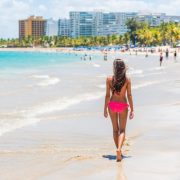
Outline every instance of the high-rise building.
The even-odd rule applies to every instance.
[[[56,21],[51,18],[52,19],[47,19],[45,26],[45,35],[48,36],[57,36],[58,34],[58,21]]]
[[[160,25],[161,23],[166,22],[175,22],[179,23],[180,21],[180,16],[169,16],[164,13],[139,13],[137,17],[138,20],[142,22],[148,22],[146,23],[150,24],[151,27],[155,27]]]
[[[71,37],[88,36],[105,36],[115,34],[123,34],[128,31],[127,30],[126,23],[127,19],[134,17],[138,14],[134,12],[130,13],[121,12],[123,13],[109,12],[101,12],[95,11],[93,12],[70,12],[70,23],[71,33]]]
[[[94,26],[94,13],[92,12],[70,12],[70,25],[71,33],[71,37],[77,37],[84,36],[88,37],[90,36],[94,36],[95,27]]]
[[[96,12],[95,15],[95,35],[98,36],[105,36],[115,34],[119,34],[119,26],[118,22],[117,15],[116,13],[110,13]]]
[[[164,13],[153,13],[155,14],[149,13],[139,13],[137,17],[137,18],[140,22],[144,22],[148,23],[151,27],[155,27],[159,25],[163,22],[164,22],[164,21],[166,14]]]
[[[135,18],[137,17],[137,13],[135,12],[118,12],[117,15],[118,22],[119,28],[119,34],[122,34],[120,35],[125,34],[128,30],[128,29],[126,25],[128,19]]]
[[[70,31],[71,33],[70,26],[70,20],[68,19],[59,19],[58,22],[58,35],[61,36],[65,36],[70,37]]]
[[[128,29],[127,28],[126,23],[128,19],[132,18],[137,16],[137,13],[133,12],[132,13],[120,12],[122,13],[116,12],[107,13],[101,12],[96,12],[95,19],[95,35],[98,36],[105,36],[115,34],[122,34],[126,33]]]
[[[165,22],[171,22],[180,23],[180,16],[167,16],[169,15],[165,16],[164,21]]]
[[[42,18],[44,17],[39,16],[35,17],[36,16],[31,16],[27,19],[23,20],[19,20],[19,38],[22,39],[26,37],[30,36],[34,38],[38,38],[44,35],[45,35],[45,28],[46,20]]]

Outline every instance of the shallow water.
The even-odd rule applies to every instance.
[[[152,104],[176,102],[177,97],[167,96],[171,93],[172,88],[168,90],[168,86],[174,86],[174,91],[178,91],[180,89],[179,80],[177,75],[179,72],[179,63],[175,63],[172,58],[164,62],[163,67],[159,67],[158,57],[154,56],[150,56],[146,59],[144,56],[126,55],[108,55],[109,61],[103,61],[103,54],[92,55],[92,61],[88,61],[89,53],[86,58],[86,61],[82,60],[82,54],[49,53],[45,53],[35,52],[31,53],[27,52],[0,52],[0,79],[1,83],[0,88],[0,97],[1,101],[0,106],[0,135],[4,133],[26,125],[38,122],[43,119],[41,116],[51,113],[68,109],[71,111],[71,106],[81,104],[85,101],[89,101],[103,97],[105,93],[105,80],[107,76],[111,75],[113,59],[119,57],[124,59],[129,67],[128,74],[132,77],[133,85],[132,87],[136,106],[140,106]],[[154,92],[147,90],[152,86],[156,87]],[[148,93],[154,93],[154,98],[148,96]]]

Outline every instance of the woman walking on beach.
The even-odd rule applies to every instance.
[[[121,148],[122,150],[123,143],[125,139],[125,135],[126,125],[128,113],[128,108],[130,105],[130,114],[128,118],[133,119],[134,115],[133,102],[131,91],[131,81],[126,75],[126,66],[123,60],[119,59],[115,59],[113,65],[114,75],[111,77],[107,77],[106,84],[106,92],[104,110],[104,115],[106,119],[108,116],[108,110],[112,122],[113,132],[114,141],[117,148],[116,152],[117,154],[117,161],[121,161],[122,157]],[[129,105],[127,104],[127,100],[128,98]],[[127,97],[126,99],[126,95],[127,93]]]

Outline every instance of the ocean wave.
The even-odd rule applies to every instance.
[[[48,86],[58,84],[60,81],[60,79],[56,77],[52,77],[48,75],[32,75],[31,78],[37,79],[41,79],[41,82],[40,82],[35,85],[40,86]]]
[[[145,87],[152,85],[161,83],[161,81],[153,81],[149,82],[146,82],[142,83],[132,86],[132,89],[137,89]]]
[[[93,64],[93,66],[97,68],[102,67],[98,64]]]
[[[0,114],[0,136],[4,134],[5,133],[12,131],[16,129],[21,128],[25,126],[37,123],[39,120],[38,118],[29,116],[28,115],[26,111],[13,111],[15,112]]]
[[[156,75],[165,74],[165,72],[156,72],[152,73],[148,73],[147,75]]]
[[[163,82],[161,81],[153,81],[149,82],[145,82],[135,85],[132,86],[132,89],[137,89],[152,85],[157,84]],[[106,85],[104,84],[99,84],[101,85],[97,85],[98,88],[105,89],[106,87]]]
[[[106,87],[106,85],[104,84],[100,84],[102,85],[97,85],[98,88],[105,89]]]
[[[99,78],[106,78],[108,76],[106,74],[102,74],[95,77]]]
[[[50,113],[56,111],[63,110],[69,107],[70,106],[78,104],[85,101],[89,101],[98,99],[104,96],[104,92],[99,92],[95,93],[88,93],[74,96],[70,98],[68,97],[64,97],[54,101],[42,104],[39,106],[34,107],[36,108],[31,109],[31,114],[33,114],[33,116],[41,115],[45,113]]]
[[[148,69],[148,71],[158,71],[166,69],[165,67],[155,67]]]
[[[138,74],[143,74],[143,70],[141,69],[128,68],[130,69],[127,71],[127,74],[132,75],[138,75],[136,74],[140,75]]]
[[[32,77],[30,78],[41,79],[46,79],[51,77],[48,75],[33,75],[29,77]]]
[[[59,98],[58,100],[50,101],[52,102],[43,103],[34,107],[27,109],[19,111],[14,111],[7,114],[8,113],[2,114],[0,114],[0,135],[1,135],[7,132],[29,125],[34,124],[40,121],[41,120],[40,116],[46,114],[51,113],[56,111],[60,111],[66,109],[71,106],[74,105],[78,104],[85,101],[89,101],[98,99],[104,96],[104,92],[99,92],[95,93],[90,93],[82,94],[75,96],[71,97],[67,97]]]

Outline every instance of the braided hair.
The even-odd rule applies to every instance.
[[[126,81],[126,66],[123,60],[119,59],[115,59],[113,63],[113,68],[114,74],[112,82],[112,92],[114,95],[114,92],[120,93],[120,92]]]

